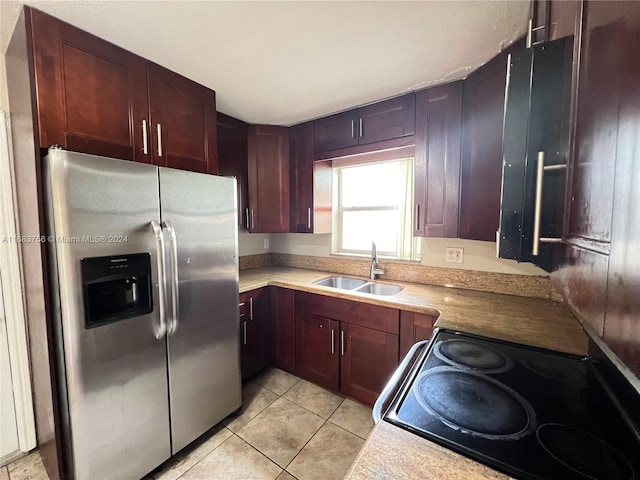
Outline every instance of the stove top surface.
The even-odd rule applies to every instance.
[[[445,446],[517,478],[532,479],[640,479],[640,445],[636,437],[620,415],[587,359],[446,330],[439,330],[430,344],[417,361],[403,390],[397,395],[385,416],[385,420]]]

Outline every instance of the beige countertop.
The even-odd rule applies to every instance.
[[[437,316],[436,326],[453,329],[519,343],[580,355],[586,355],[588,346],[587,336],[578,321],[563,304],[546,300],[402,282],[381,282],[401,285],[405,288],[396,295],[384,297],[352,292],[314,285],[314,281],[336,274],[325,272],[284,267],[267,267],[240,271],[240,292],[270,285],[354,300]],[[386,422],[380,422],[372,431],[346,477],[350,480],[379,479],[481,480],[490,479],[506,480],[510,477]]]
[[[348,291],[314,285],[314,281],[334,275],[332,273],[286,267],[267,267],[240,271],[240,293],[270,285],[353,300],[438,316],[436,326],[549,349],[586,356],[588,343],[587,336],[578,321],[563,304],[547,300],[488,293],[411,283],[376,281],[401,285],[405,288],[398,294],[386,297]]]

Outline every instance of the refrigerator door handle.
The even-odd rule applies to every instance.
[[[162,222],[163,229],[167,230],[169,241],[169,246],[171,269],[170,282],[171,280],[171,323],[169,328],[168,335],[173,335],[177,329],[179,321],[179,304],[178,275],[177,237],[173,226],[170,221],[166,220]]]
[[[160,339],[166,336],[167,332],[166,291],[166,261],[165,254],[164,235],[161,226],[157,221],[154,220],[150,223],[156,238],[157,258],[158,280],[159,286],[158,290],[159,304],[159,315],[160,319],[159,328],[156,332],[156,338]]]

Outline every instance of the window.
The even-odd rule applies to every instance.
[[[333,253],[364,255],[370,255],[372,241],[376,242],[378,255],[396,259],[415,260],[419,259],[419,240],[412,237],[413,199],[413,157],[408,157],[363,163],[334,160],[333,165],[333,201],[334,207],[332,249]]]

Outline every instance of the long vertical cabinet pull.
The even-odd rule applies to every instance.
[[[310,231],[312,227],[311,224],[311,207],[309,207],[308,210],[308,216],[307,221],[308,219],[307,226],[308,230]]]
[[[416,213],[415,230],[418,231],[420,230],[420,204],[416,204]]]
[[[251,296],[249,299],[249,310],[250,308],[249,315],[249,319],[252,320],[253,320],[253,299]]]
[[[159,223],[155,220],[150,223],[156,239],[158,282],[158,290],[159,316],[160,318],[159,327],[155,334],[156,339],[161,339],[167,334],[166,289],[166,263],[164,237],[162,229]]]
[[[340,333],[341,351],[341,355],[344,356],[345,347],[344,340],[344,330],[341,330]]]
[[[331,354],[333,355],[335,352],[335,330],[333,329],[331,329]]]
[[[243,321],[243,344],[246,345],[247,345],[247,322],[245,321]]]
[[[249,209],[248,206],[245,210],[246,224],[247,231],[248,230],[251,228],[249,216]]]
[[[162,129],[161,124],[157,124],[157,147],[158,145],[157,152],[159,157],[163,157],[162,140]]]
[[[252,207],[250,210],[250,216],[251,224],[250,229],[253,230],[255,229],[254,218],[254,210]]]
[[[179,321],[179,293],[178,284],[179,282],[178,267],[177,240],[175,230],[170,221],[166,220],[162,222],[163,230],[166,230],[168,234],[170,250],[171,272],[171,287],[172,319],[169,331],[169,335],[172,335],[177,329]]]
[[[363,136],[363,120],[361,117],[359,120],[359,137],[362,138]]]
[[[535,195],[534,225],[532,255],[535,256],[539,255],[539,249],[540,243],[558,243],[563,242],[561,238],[540,237],[540,228],[542,212],[543,185],[544,175],[544,171],[563,170],[567,168],[567,164],[549,165],[545,166],[545,151],[539,151],[537,159],[536,184]]]
[[[351,138],[355,138],[355,121],[353,120],[351,120]]]
[[[147,121],[143,119],[142,124],[143,145],[143,154],[147,155],[148,153],[148,138],[147,125]]]

